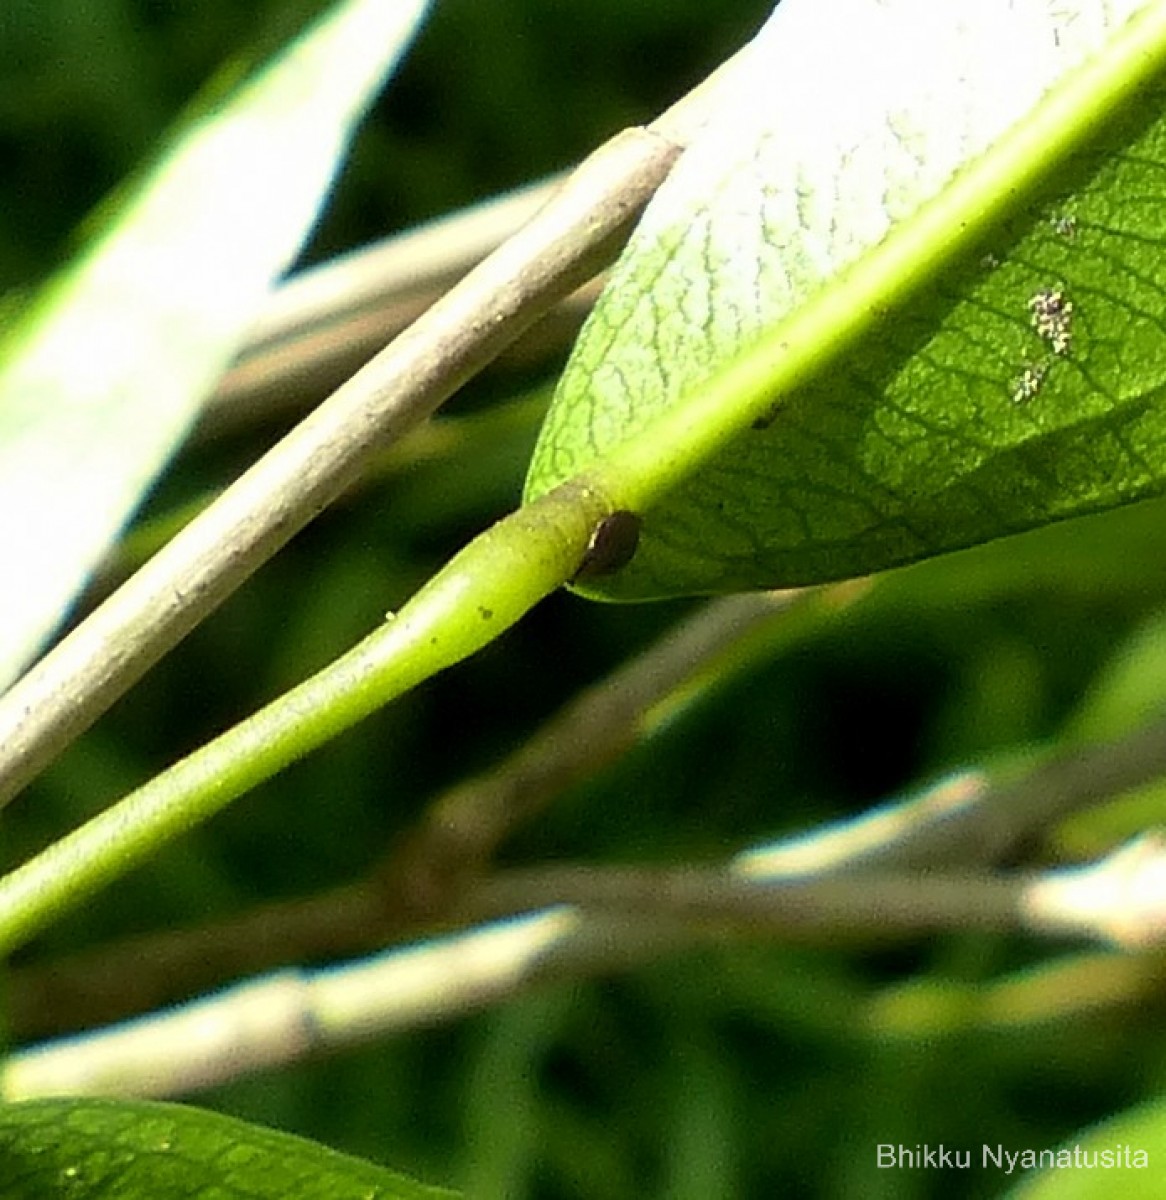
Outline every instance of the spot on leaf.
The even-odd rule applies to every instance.
[[[1042,288],[1029,299],[1028,304],[1032,327],[1039,337],[1047,343],[1054,354],[1063,357],[1068,356],[1072,349],[1072,320],[1074,307],[1061,286],[1049,288]]]
[[[581,563],[573,578],[575,581],[612,574],[630,562],[638,546],[641,524],[639,516],[629,510],[619,510],[608,515],[598,524],[593,532]]]
[[[1078,229],[1077,217],[1071,213],[1060,213],[1052,216],[1050,222],[1053,230],[1058,236],[1070,241],[1075,240]]]
[[[1024,404],[1034,399],[1039,393],[1048,374],[1049,364],[1044,362],[1028,363],[1013,384],[1011,398],[1014,404]]]

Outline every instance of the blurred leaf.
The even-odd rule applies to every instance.
[[[1049,849],[1059,857],[1084,860],[1095,858],[1153,827],[1166,824],[1166,784],[1159,781],[1072,815],[1048,834]]]
[[[1151,720],[1166,715],[1166,615],[1158,611],[1131,634],[1092,683],[1088,693],[1063,731],[1065,742],[1088,742],[1119,738]],[[1076,812],[1050,833],[1050,844],[1061,855],[1078,858],[1095,857],[1153,826],[1166,823],[1166,780],[1161,779],[1095,806]]]
[[[1119,737],[1147,721],[1166,712],[1166,613],[1156,612],[1131,635],[1112,657],[1105,670],[1096,677],[1065,732],[1070,739],[1085,741]]]
[[[0,553],[5,585],[0,591],[0,687],[8,684],[52,631],[192,421],[200,402],[232,356],[266,291],[293,258],[317,214],[347,140],[426,9],[426,0],[352,0],[321,21],[230,100],[183,132],[87,254],[50,288],[6,338],[0,372]]]
[[[1159,7],[1121,28],[1144,3],[989,1],[959,8],[920,0],[851,0],[831,5],[785,0],[759,39],[739,93],[688,152],[647,213],[566,370],[532,464],[527,491],[535,495],[598,460],[618,487],[647,497],[640,548],[628,566],[585,589],[613,600],[802,583],[862,574],[1159,492],[1166,477],[1166,419],[1156,402],[1166,380],[1166,336],[1160,318],[1166,286],[1166,208],[1158,202],[1166,145],[1160,90],[1149,90],[1114,123],[1102,94],[1115,80],[1135,78],[1129,62],[1160,63],[1164,37]],[[992,244],[938,279],[929,267],[950,237],[950,227],[915,242],[878,278],[879,298],[849,304],[849,270],[891,233],[909,234],[913,217],[969,164],[1037,109],[1042,97],[1090,59],[1089,94],[1057,109],[1057,129],[1079,153],[1055,173],[1039,154],[1047,185],[1040,207],[996,223]],[[787,358],[786,325],[810,299],[822,314],[792,391],[773,391]],[[1005,215],[1019,164],[1013,157],[976,194],[977,211]],[[873,317],[872,333],[839,352],[831,338],[860,306]],[[754,376],[723,372],[753,345]]]
[[[184,1200],[196,1196],[204,1200],[437,1200],[455,1193],[424,1185],[372,1163],[338,1153],[307,1140],[198,1109],[171,1104],[86,1099],[37,1101],[0,1107],[0,1193],[8,1200],[137,1200]]]
[[[1008,1193],[1009,1200],[1110,1200],[1119,1196],[1124,1200],[1157,1200],[1162,1194],[1161,1162],[1166,1154],[1166,1102],[1159,1101],[1131,1110],[1090,1130],[1054,1152],[1058,1160],[1057,1166],[1025,1181]]]

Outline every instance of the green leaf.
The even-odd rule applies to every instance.
[[[1166,480],[1166,411],[1157,403],[1166,379],[1166,204],[1166,133],[1160,85],[1146,86],[1134,104],[1116,105],[1160,70],[1166,39],[1161,5],[1091,1],[937,5],[921,0],[850,0],[837,4],[785,0],[759,39],[732,100],[683,159],[646,214],[567,367],[531,465],[528,497],[582,470],[643,519],[639,549],[627,567],[584,588],[603,598],[626,599],[808,583],[859,575],[1158,493]],[[1011,198],[1021,184],[1030,188],[1023,212]]]
[[[1027,1179],[1008,1193],[1008,1200],[1111,1200],[1114,1196],[1127,1200],[1155,1200],[1162,1195],[1161,1164],[1166,1153],[1166,1103],[1158,1101],[1128,1111],[1088,1131],[1051,1154],[1054,1168]]]
[[[190,1200],[431,1200],[454,1196],[452,1192],[424,1185],[372,1163],[344,1155],[310,1141],[202,1110],[174,1104],[87,1099],[34,1101],[0,1106],[0,1194],[9,1200]]]
[[[295,256],[320,207],[348,138],[425,11],[427,0],[350,0],[317,24],[225,104],[190,124],[117,212],[116,222],[66,275],[51,286],[6,337],[0,362],[0,560],[0,689],[10,681],[49,635],[190,425],[201,402],[228,363],[269,287]]]

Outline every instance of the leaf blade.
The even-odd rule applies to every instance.
[[[1166,1107],[1159,1100],[1127,1110],[1075,1137],[1072,1142],[1044,1155],[1052,1161],[1052,1168],[1029,1174],[1007,1193],[1007,1200],[1104,1200],[1117,1194],[1132,1200],[1149,1200],[1160,1192],[1159,1174],[1154,1166],[1166,1149]],[[1029,1156],[1040,1159],[1036,1151],[1028,1151]]]
[[[46,1200],[58,1196],[72,1200],[182,1200],[193,1195],[248,1200],[447,1200],[455,1193],[423,1184],[370,1162],[341,1154],[311,1141],[204,1110],[169,1103],[91,1099],[57,1099],[0,1105],[0,1190],[11,1200]]]
[[[325,17],[226,103],[185,130],[127,203],[113,227],[60,279],[52,283],[5,340],[0,365],[0,511],[19,517],[0,522],[0,557],[8,584],[0,592],[0,689],[7,684],[48,636],[194,419],[201,401],[234,353],[267,289],[297,253],[318,212],[345,144],[427,9],[427,0],[350,0]]]
[[[775,297],[767,294],[763,269],[715,311],[700,297],[700,272],[688,271],[697,300],[686,297],[683,268],[661,302],[664,320],[629,318],[629,309],[649,307],[639,269],[653,286],[702,231],[691,212],[686,226],[647,227],[611,285],[615,313],[598,313],[590,343],[583,338],[565,376],[531,468],[527,494],[537,494],[564,474],[583,468],[600,474],[621,507],[647,501],[641,549],[627,569],[585,589],[605,599],[627,599],[819,581],[878,569],[1160,490],[1160,478],[1102,487],[1095,470],[1087,486],[1036,489],[1026,507],[1005,508],[1014,490],[1026,486],[1032,463],[1057,457],[1056,430],[1033,429],[1034,415],[1067,410],[1052,389],[1031,412],[1015,400],[1026,369],[1060,377],[1086,375],[1085,351],[1098,347],[1068,294],[1064,329],[1047,312],[1039,332],[1030,305],[1037,294],[1056,295],[1061,282],[1051,268],[1002,251],[1036,226],[1045,249],[1079,252],[1088,214],[1067,214],[1056,229],[1041,215],[997,234],[1001,253],[988,272],[974,260],[896,316],[897,329],[875,318],[892,311],[903,282],[890,270],[883,291],[868,287],[858,302],[877,308],[862,346],[799,348],[810,323],[796,324],[815,305],[827,314],[819,326],[835,336],[852,318],[829,310],[847,302],[848,277],[910,242],[911,229],[996,153],[995,148],[890,232],[868,231],[870,244],[840,276],[832,259]],[[1161,53],[1162,11],[1150,4],[1136,31],[1117,21],[1089,78],[1113,89],[1112,74],[1137,54]],[[771,322],[755,360],[800,385],[784,392],[750,382],[742,399],[720,384],[734,369],[734,354],[766,320]],[[1104,115],[1081,85],[1057,108],[1066,85],[1042,100],[1039,110],[1065,123],[1064,111],[1083,124],[1058,136],[1078,139]],[[966,352],[978,339],[990,365],[976,364],[989,395],[967,403]],[[982,489],[979,471],[991,450],[996,471],[987,505],[969,517],[969,496]],[[728,197],[728,243],[761,248],[756,226],[734,229],[734,209],[745,203]],[[922,370],[937,331],[947,337],[946,379]],[[661,388],[654,355],[687,368],[685,387]],[[1003,441],[959,462],[955,434],[974,447],[985,431],[1003,431]],[[901,278],[933,271],[926,256],[943,257],[942,232]],[[1157,388],[1162,348],[1153,337],[1144,360]],[[812,360],[820,379],[806,384],[810,371],[782,362],[782,355]],[[699,316],[675,338],[668,326],[684,325],[684,305]],[[782,248],[767,247],[770,274],[779,270]],[[1155,213],[1147,212],[1156,244],[1166,239]],[[946,331],[936,315],[956,308],[964,305]],[[825,75],[828,66],[801,47],[807,61]],[[1112,203],[1112,186],[1100,192],[1099,204]],[[1002,121],[996,113],[984,128],[992,134]],[[894,422],[914,430],[909,445]],[[933,475],[919,474],[919,455]],[[953,479],[964,489],[943,494]],[[1085,5],[1096,17],[1106,6]]]

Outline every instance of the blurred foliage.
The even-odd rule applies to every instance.
[[[1026,973],[1051,951],[978,934],[924,940],[865,952],[758,947],[703,951],[620,978],[547,992],[493,1013],[224,1088],[204,1100],[220,1110],[310,1136],[484,1198],[973,1197],[997,1195],[1008,1181],[982,1172],[876,1171],[877,1144],[1043,1147],[1164,1086],[1166,1050],[1155,1011],[1056,1010],[1056,977],[1034,983]],[[846,814],[957,766],[992,760],[1090,727],[1091,696],[1114,734],[1162,706],[1155,654],[1130,655],[1164,619],[1162,508],[1144,507],[900,572],[894,587],[790,646],[782,645],[674,719],[618,767],[572,795],[506,850],[509,861],[710,859],[772,834]],[[765,16],[766,3],[686,0],[438,0],[434,19],[364,133],[311,253],[319,258],[571,163],[621,125],[647,119],[721,60]],[[440,787],[490,764],[571,695],[670,626],[690,605],[602,607],[559,595],[466,667],[431,683],[252,795],[47,936],[33,953],[43,957],[138,929],[190,923],[349,879],[372,862]],[[512,426],[396,475],[317,521],[85,737],[4,818],[9,856],[39,846],[350,645],[470,535],[516,502],[534,425]],[[313,8],[284,2],[167,4],[157,0],[7,0],[0,12],[0,289],[32,285],[68,254],[84,215],[147,155],[166,125],[217,71],[285,37]],[[228,476],[255,444],[201,448],[159,492],[156,508]],[[1035,997],[1032,1019],[1004,1019],[993,997],[1022,980]],[[1034,573],[1034,545],[1061,567]],[[1114,572],[1112,546],[1137,545]],[[476,396],[506,394],[496,379]],[[1112,698],[1119,672],[1124,711]]]

